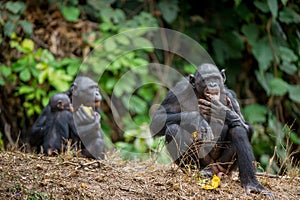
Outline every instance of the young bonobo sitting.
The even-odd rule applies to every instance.
[[[51,97],[49,102],[51,113],[46,119],[47,123],[45,131],[44,138],[42,146],[45,154],[52,155],[56,151],[60,152],[60,151],[65,149],[66,140],[70,139],[74,139],[78,136],[77,131],[74,123],[73,116],[72,111],[73,113],[73,108],[70,99],[66,94],[62,93],[57,93]]]
[[[165,136],[167,148],[173,160],[181,167],[195,166],[199,169],[209,170],[213,173],[222,173],[227,174],[238,166],[241,185],[245,188],[247,195],[251,192],[264,194],[271,199],[275,199],[272,193],[265,189],[258,181],[255,175],[254,156],[250,142],[253,132],[253,128],[244,119],[240,111],[239,104],[231,91],[224,86],[225,76],[224,71],[219,71],[217,67],[211,64],[202,64],[194,74],[176,84],[176,86],[168,92],[166,97],[152,117],[150,129],[153,136]]]

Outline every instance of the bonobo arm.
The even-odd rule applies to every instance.
[[[74,112],[74,121],[77,129],[78,135],[83,143],[85,149],[83,149],[83,153],[85,156],[97,158],[103,158],[104,156],[104,146],[103,135],[101,131],[100,120],[100,115],[96,112],[92,112],[92,115],[88,114],[83,108],[81,105],[78,110]]]
[[[51,110],[49,105],[47,105],[42,111],[42,112],[38,117],[33,125],[30,130],[29,141],[30,145],[34,146],[38,146],[42,144],[43,140],[44,135],[45,137],[47,126],[48,128],[47,124],[48,118],[51,114]]]
[[[173,124],[177,124],[182,128],[186,130],[190,133],[196,131],[207,134],[209,138],[213,138],[212,134],[213,135],[208,123],[207,122],[197,111],[186,112],[176,113],[169,113],[161,112],[159,109],[154,115],[152,118],[152,123],[151,121],[150,128],[151,132],[154,137],[159,136],[164,136],[166,131],[167,126]]]

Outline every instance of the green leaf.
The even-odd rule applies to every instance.
[[[288,1],[289,0],[281,0],[282,3],[285,7],[286,5]]]
[[[277,18],[278,10],[278,4],[277,0],[267,0],[267,2],[273,17],[275,19]]]
[[[248,119],[250,122],[255,123],[262,123],[266,122],[267,110],[266,106],[261,105],[257,104],[251,104],[253,105],[249,105],[244,108],[243,112],[247,120]]]
[[[29,81],[31,77],[31,75],[29,69],[24,69],[26,70],[21,71],[20,75],[19,75],[21,80],[25,82]]]
[[[253,54],[257,60],[259,64],[260,71],[266,71],[270,66],[271,61],[273,60],[272,53],[268,40],[269,39],[265,37],[256,42],[254,46],[253,47],[253,51],[252,49]]]
[[[294,23],[300,23],[300,15],[296,12],[290,8],[286,7],[284,7],[282,11],[279,12],[279,19],[282,23],[283,22],[287,24]]]
[[[26,4],[22,2],[16,2],[8,1],[5,5],[6,8],[11,12],[15,14],[23,14],[23,12],[24,12],[26,8]]]
[[[0,76],[0,86],[4,86],[5,84],[5,83],[4,79]]]
[[[71,6],[69,7],[63,6],[61,10],[62,11],[62,15],[63,15],[65,19],[71,22],[75,22],[77,21],[80,14],[80,10],[78,8]]]
[[[284,62],[279,66],[281,70],[288,74],[292,75],[293,74],[297,71],[297,68],[295,64],[286,62]]]
[[[135,95],[133,95],[130,99],[129,106],[129,110],[134,112],[138,114],[142,114],[146,113],[147,109],[147,102],[139,97]]]
[[[269,12],[270,11],[268,5],[264,2],[254,1],[254,5],[260,10],[265,13]]]
[[[250,25],[244,25],[242,28],[242,32],[246,37],[250,45],[253,46],[256,44],[259,32],[258,27],[257,29],[257,25],[253,24],[248,24]]]
[[[10,37],[11,34],[15,31],[16,27],[16,26],[13,22],[9,21],[5,23],[4,26],[4,32],[5,36]]]
[[[21,45],[24,49],[26,52],[32,52],[34,49],[34,42],[31,40],[26,38],[22,41]]]
[[[293,62],[298,60],[298,56],[293,52],[294,51],[286,47],[282,46],[280,46],[279,49],[280,57],[281,57],[283,61],[289,62]]]
[[[18,93],[20,95],[30,93],[34,91],[34,88],[30,86],[24,85],[23,85],[19,88]]]
[[[158,6],[162,14],[164,20],[170,24],[171,23],[176,19],[179,10],[178,6],[178,2],[179,1],[175,0],[166,1],[168,0],[163,0],[158,3]]]
[[[224,62],[226,58],[225,56],[228,48],[227,44],[222,40],[218,38],[217,38],[213,40],[212,44],[214,51],[216,60],[219,62],[217,63],[224,64]]]
[[[32,28],[31,24],[27,21],[26,20],[22,20],[18,22],[22,27],[24,30],[26,34],[31,35],[32,33]]]
[[[270,87],[271,91],[270,91],[272,95],[282,96],[286,94],[288,91],[290,87],[290,85],[286,82],[283,80],[279,78],[275,78],[270,81]]]
[[[0,65],[0,74],[4,76],[4,77],[8,77],[10,74],[11,76],[12,70],[10,67],[4,65]]]
[[[138,49],[144,49],[150,52],[153,51],[154,48],[152,43],[148,40],[142,37],[136,37],[133,41],[134,47],[136,47]]]
[[[104,47],[106,51],[110,52],[114,51],[117,47],[117,45],[114,39],[115,38],[110,38],[104,41]]]
[[[289,98],[293,101],[297,103],[300,103],[300,86],[298,85],[291,85],[289,88]]]
[[[126,35],[122,34],[118,34],[117,36],[116,34],[115,40],[120,44],[125,45],[125,46],[130,44],[130,41]]]
[[[298,144],[299,146],[300,142],[300,138],[295,132],[291,132],[290,138],[291,140],[294,144]]]

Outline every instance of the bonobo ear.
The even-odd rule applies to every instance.
[[[195,76],[192,74],[190,74],[189,77],[189,81],[192,86],[195,87]]]
[[[224,78],[223,79],[224,84],[226,80],[225,69],[222,69],[220,73],[222,74],[220,75]]]
[[[73,96],[77,96],[77,91],[78,87],[76,83],[74,82],[71,87],[72,93]]]

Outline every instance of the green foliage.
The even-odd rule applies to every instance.
[[[4,35],[9,37],[12,33],[16,32],[17,28],[20,26],[27,35],[31,35],[32,33],[32,27],[30,23],[28,21],[20,19],[26,9],[26,4],[23,2],[18,1],[16,2],[12,1],[11,1],[4,2],[0,2],[0,26],[3,26],[4,31]]]
[[[121,155],[123,159],[138,160],[147,160],[147,159],[155,157],[159,163],[166,163],[164,164],[170,163],[170,159],[168,157],[167,152],[164,146],[164,139],[162,138],[157,138],[153,139],[150,132],[149,128],[149,124],[145,123],[135,129],[131,129],[124,132],[124,136],[125,140],[124,142],[119,142],[115,143],[116,147],[121,150]]]
[[[3,134],[0,130],[0,151],[3,151],[4,149],[4,144],[2,138],[3,138]]]
[[[60,61],[55,60],[51,52],[44,49],[37,49],[35,52],[34,44],[32,40],[26,38],[22,40],[14,34],[11,35],[10,46],[13,49],[17,49],[22,55],[19,59],[14,62],[12,62],[10,66],[2,65],[0,67],[1,74],[0,77],[0,85],[15,85],[16,88],[15,95],[22,97],[26,100],[23,103],[24,108],[26,108],[28,117],[36,113],[39,114],[43,105],[43,108],[48,102],[49,97],[54,93],[60,91],[64,91],[68,89],[72,80],[73,80],[81,63],[80,59],[63,59]],[[42,102],[42,106],[37,102]],[[51,90],[51,92],[47,91]]]

